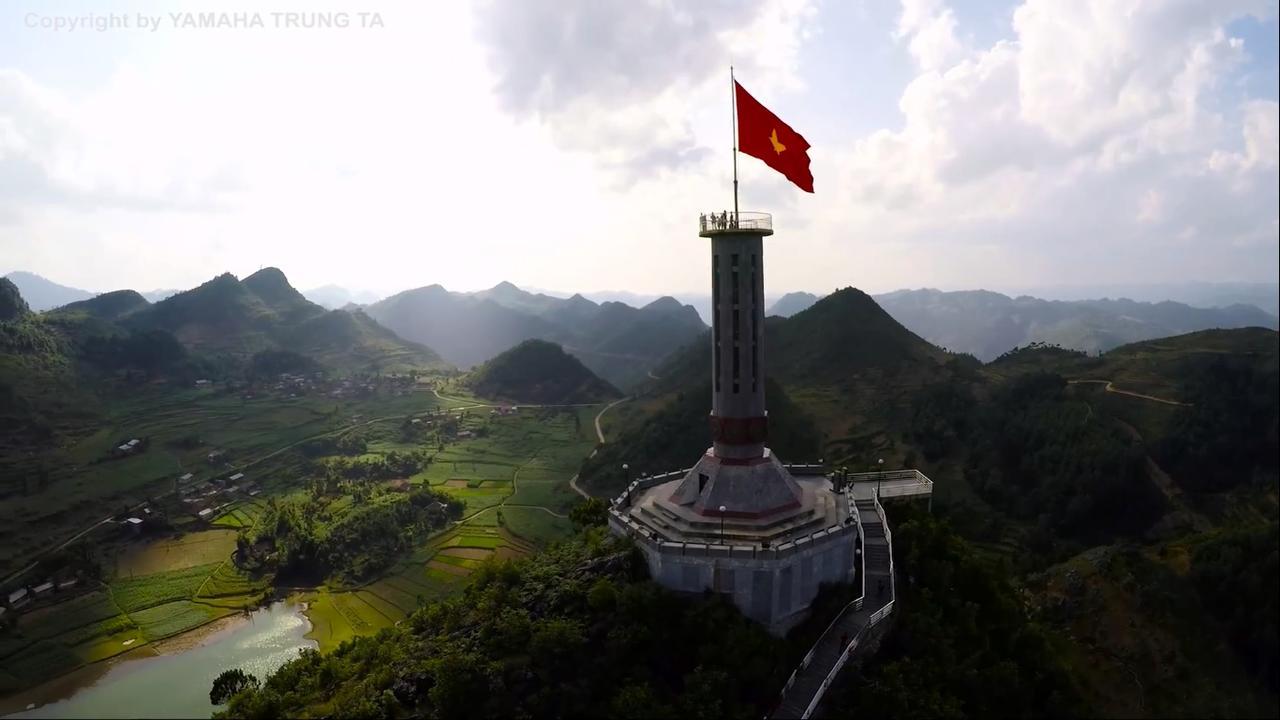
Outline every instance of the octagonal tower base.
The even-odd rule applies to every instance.
[[[780,636],[803,619],[822,583],[853,582],[859,527],[856,508],[849,493],[835,490],[819,466],[785,466],[767,449],[761,461],[745,464],[723,464],[710,449],[693,468],[635,481],[611,506],[609,522],[613,532],[634,537],[656,582],[675,591],[695,593],[706,591],[725,593],[747,615]]]

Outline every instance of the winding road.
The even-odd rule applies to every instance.
[[[1192,403],[1188,403],[1156,397],[1131,391],[1123,390],[1114,387],[1113,382],[1108,380],[1094,379],[1077,379],[1073,380],[1067,380],[1068,384],[1104,384],[1106,392],[1129,396],[1173,406],[1188,407],[1192,406]]]
[[[619,404],[632,399],[630,396],[616,400],[605,407],[596,415],[594,423],[599,443],[601,446],[606,442],[601,425],[602,418],[606,412]],[[578,485],[579,474],[575,474],[570,480],[570,487],[584,499],[590,499],[592,496]],[[599,448],[597,446],[587,458],[593,458],[598,452]]]

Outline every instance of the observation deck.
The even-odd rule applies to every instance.
[[[771,214],[760,212],[742,212],[722,211],[700,215],[699,224],[699,236],[706,238],[714,237],[720,235],[740,233],[744,231],[770,237],[773,233]]]

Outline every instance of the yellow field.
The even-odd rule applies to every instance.
[[[227,560],[235,549],[236,530],[227,529],[211,529],[145,543],[132,543],[115,558],[115,577],[141,576],[155,573],[183,569]]]

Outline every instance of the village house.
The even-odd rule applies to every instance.
[[[54,584],[52,580],[48,580],[34,587],[32,592],[37,596],[43,596],[48,594],[54,589]]]
[[[17,608],[25,604],[29,601],[28,592],[27,588],[20,588],[9,593],[8,598],[8,604],[10,607]]]

